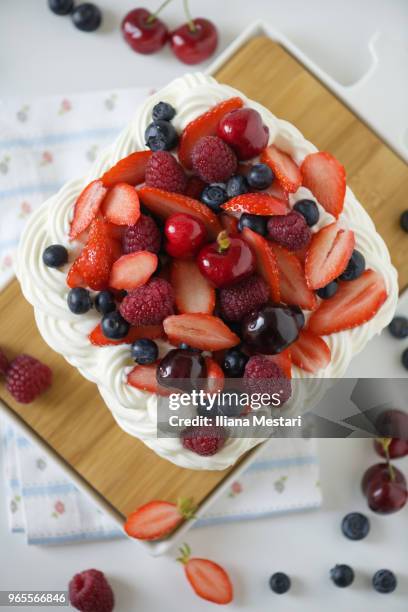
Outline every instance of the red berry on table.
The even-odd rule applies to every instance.
[[[157,255],[148,251],[138,251],[124,255],[114,262],[111,271],[109,281],[109,286],[115,289],[123,289],[129,291],[135,289],[140,286],[145,284],[156,270],[158,263]]]
[[[408,493],[406,485],[396,482],[395,476],[393,476],[393,470],[396,469],[392,466],[388,466],[387,471],[381,472],[382,476],[374,478],[369,483],[367,487],[367,499],[370,509],[378,513],[384,514],[388,514],[396,512],[404,507],[408,498]]]
[[[179,60],[188,65],[193,65],[204,61],[210,57],[216,49],[218,42],[218,34],[216,26],[209,20],[202,18],[197,18],[193,19],[189,18],[187,22],[170,33],[170,44],[173,52]]]
[[[166,251],[172,256],[177,258],[192,257],[196,255],[207,239],[207,231],[203,222],[189,214],[181,213],[170,216],[166,221],[164,232],[167,239],[166,246]]]
[[[261,154],[261,161],[268,165],[271,168],[283,189],[287,192],[294,193],[300,187],[302,179],[301,173],[299,168],[288,154],[278,149],[275,145],[271,145]]]
[[[160,50],[166,44],[168,37],[168,30],[165,24],[154,14],[144,8],[136,8],[128,13],[123,19],[121,26],[123,36],[125,40],[134,51],[143,54],[151,54]]]
[[[209,183],[225,182],[235,173],[237,166],[237,160],[235,154],[229,146],[222,140],[216,136],[205,136],[199,139],[192,150],[191,156],[193,169],[204,182]]]
[[[9,362],[7,358],[1,349],[0,350],[0,375],[5,375],[9,366]]]
[[[227,436],[224,428],[211,425],[205,425],[200,427],[191,426],[185,429],[181,433],[181,439],[183,447],[201,456],[211,456],[215,454],[224,446]]]
[[[291,211],[289,214],[272,216],[268,221],[267,226],[268,236],[271,240],[292,251],[296,251],[305,248],[310,242],[312,235],[310,230],[303,216],[295,211]]]
[[[386,462],[375,464],[367,469],[362,477],[361,486],[362,491],[363,495],[367,496],[368,488],[375,480],[385,480],[389,479],[390,475],[389,471],[389,467],[387,463]],[[394,478],[395,476],[395,482],[403,487],[407,487],[407,483],[404,475],[399,469],[392,465],[393,473]]]
[[[268,144],[269,134],[269,128],[264,125],[262,118],[259,112],[254,109],[248,108],[241,108],[230,112],[222,117],[218,125],[217,132],[218,136],[231,146],[236,153],[239,160],[247,160],[259,155]]]
[[[200,313],[212,314],[215,306],[215,290],[210,284],[206,278],[201,274],[195,261],[189,260],[173,260],[171,268],[171,282],[175,295],[175,302],[178,312],[183,313]]]
[[[6,372],[6,387],[8,391],[14,398],[17,402],[27,404],[33,401],[50,387],[52,382],[52,372],[50,368],[35,358],[28,355],[22,354],[15,358],[10,364]]]
[[[301,166],[302,184],[309,189],[318,201],[325,209],[329,213],[338,218],[343,209],[346,189],[346,176],[344,168],[337,159],[327,152],[317,152],[306,156]]]
[[[375,426],[379,436],[386,437],[408,439],[408,413],[397,409],[388,409],[381,412],[377,417],[375,421]]]
[[[389,458],[394,459],[403,457],[408,455],[408,440],[396,438],[391,438],[387,448]],[[386,457],[386,453],[383,442],[382,440],[374,440],[374,448],[377,453],[382,457]]]
[[[185,192],[187,185],[187,178],[183,169],[171,153],[164,151],[157,151],[152,154],[146,165],[145,182],[146,186],[155,187],[167,191],[181,193]]]
[[[159,252],[161,243],[161,235],[160,231],[152,217],[141,214],[136,224],[128,226],[125,230],[122,239],[123,250],[125,254],[140,251],[149,251],[156,254]]]
[[[216,242],[210,244],[203,247],[198,255],[197,262],[201,272],[213,285],[219,288],[228,286],[238,282],[249,276],[255,271],[256,263],[255,255],[247,242],[236,236],[230,236],[224,231],[219,234]]]
[[[177,504],[164,501],[152,501],[140,507],[128,516],[124,526],[125,532],[131,537],[143,540],[155,540],[164,537],[173,531],[184,520],[189,519],[194,517],[195,508],[191,498],[181,498]]]
[[[174,295],[172,287],[166,280],[159,278],[153,278],[148,282],[131,291],[126,295],[121,304],[119,309],[120,313],[125,320],[132,325],[137,326],[148,326],[161,324],[163,320],[174,312]]]
[[[217,604],[229,604],[233,599],[233,587],[230,579],[227,573],[221,566],[214,562],[206,559],[190,557],[191,553],[190,548],[186,543],[180,550],[181,555],[177,560],[181,562],[184,566],[186,576],[194,591],[199,597]]]
[[[214,351],[222,350],[230,348],[240,343],[240,338],[234,333],[230,329],[221,319],[215,316],[201,313],[188,313],[166,317],[163,323],[163,328],[170,342],[175,345],[185,343],[190,346],[201,350]]]
[[[82,612],[90,612],[96,610],[99,612],[111,612],[114,608],[114,595],[110,585],[101,571],[93,569],[89,569],[74,575],[69,584],[69,597],[71,605]]]

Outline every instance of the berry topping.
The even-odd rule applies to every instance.
[[[205,204],[216,213],[220,212],[220,206],[226,202],[228,198],[225,188],[223,186],[216,184],[211,185],[207,185],[203,190],[200,197],[201,201]]]
[[[227,349],[239,344],[240,338],[235,334],[217,317],[210,315],[198,313],[188,313],[171,316],[164,320],[163,324],[164,330],[172,344],[178,345],[184,342],[190,346],[201,350],[214,351]]]
[[[408,318],[403,316],[395,316],[391,322],[388,327],[390,334],[394,337],[398,339],[404,339],[408,337]]]
[[[129,331],[129,324],[124,319],[118,311],[114,311],[104,315],[101,322],[101,329],[104,336],[108,338],[113,340],[117,340],[124,339],[127,335]]]
[[[408,232],[408,209],[401,214],[400,221],[400,225],[402,229],[406,232]]]
[[[159,278],[153,278],[148,282],[129,292],[122,302],[119,309],[121,314],[127,322],[135,326],[146,325],[157,325],[174,312],[174,301],[173,290],[170,284],[166,280]]]
[[[303,216],[295,211],[293,211],[288,214],[282,216],[278,215],[270,218],[267,224],[268,235],[270,239],[291,251],[299,250],[307,246],[311,239],[311,232]]]
[[[247,160],[259,155],[268,143],[269,133],[268,127],[263,124],[262,118],[257,110],[249,108],[241,108],[243,109],[233,110],[227,114],[220,120],[217,131],[218,135],[234,149],[237,155],[240,160]]]
[[[229,146],[222,140],[216,136],[204,136],[197,141],[192,151],[191,156],[193,169],[199,176],[203,180],[208,183],[214,183],[227,181],[233,175],[237,168],[237,160],[235,154]]]
[[[284,594],[290,589],[291,585],[291,581],[288,575],[282,572],[276,572],[270,577],[269,582],[270,587],[273,592],[277,594]]]
[[[330,577],[335,585],[342,588],[350,586],[354,580],[354,573],[353,569],[349,566],[344,564],[339,564],[330,570]]]
[[[242,214],[243,213],[247,213],[255,215],[264,215],[268,216],[275,215],[285,215],[288,211],[286,203],[266,193],[247,193],[235,197],[225,203],[222,207],[225,210],[229,212]]]
[[[168,391],[159,386],[157,379],[157,364],[152,364],[148,365],[136,365],[127,377],[127,384],[142,391],[158,394],[164,396],[168,396]]]
[[[230,236],[224,231],[219,234],[216,242],[203,247],[199,253],[197,259],[198,266],[202,274],[212,282],[215,287],[224,287],[238,282],[249,276],[254,272],[256,263],[254,254],[250,246],[243,240],[236,236]]]
[[[224,383],[225,379],[223,371],[218,363],[214,360],[208,357],[205,357],[205,360],[207,372],[207,376],[206,391],[209,393],[217,393],[222,391],[224,387]]]
[[[119,183],[126,183],[130,185],[137,185],[144,182],[146,165],[152,154],[152,151],[142,151],[138,152],[135,152],[122,159],[114,166],[104,173],[101,180],[105,187],[111,187]]]
[[[242,231],[244,227],[248,227],[248,228],[262,236],[266,236],[267,226],[267,218],[260,215],[254,215],[247,213],[243,213],[239,220],[238,227],[239,231]]]
[[[329,299],[335,295],[338,289],[338,284],[337,280],[333,280],[324,287],[321,288],[316,291],[317,295],[322,299]]]
[[[310,245],[307,252],[305,263],[305,273],[308,286],[312,289],[318,289],[324,287],[330,282],[338,277],[344,272],[353,252],[355,241],[354,231],[350,230],[343,230],[335,222],[324,227],[313,235]]]
[[[257,350],[266,355],[273,355],[281,352],[296,341],[299,335],[299,329],[295,314],[290,307],[279,304],[268,304],[252,312],[244,319],[242,327],[242,336],[245,344],[252,348]]]
[[[113,312],[116,308],[115,298],[113,294],[108,290],[104,290],[96,295],[95,300],[95,306],[96,310],[102,314],[106,314],[110,312]]]
[[[92,307],[92,302],[89,291],[81,287],[77,287],[70,290],[68,294],[67,299],[68,306],[71,312],[75,314],[83,314],[89,311]]]
[[[154,220],[149,216],[141,214],[140,218],[135,225],[127,227],[123,235],[122,243],[124,253],[127,254],[139,251],[148,251],[156,254],[160,251],[161,237],[160,232]]]
[[[279,408],[291,397],[291,385],[290,381],[285,375],[283,371],[275,362],[275,361],[264,355],[256,355],[249,358],[245,367],[244,380],[245,387],[249,393],[266,393],[271,396],[275,394],[279,394]]]
[[[341,525],[341,529],[343,533],[348,539],[357,541],[363,539],[368,535],[370,528],[370,522],[366,516],[358,512],[353,512],[346,515],[343,519]]]
[[[238,174],[231,177],[228,181],[226,186],[227,194],[228,199],[230,199],[248,192],[249,190],[248,182],[244,176]]]
[[[175,303],[179,313],[200,313],[212,314],[215,306],[215,291],[206,278],[201,274],[197,265],[194,261],[188,260],[176,260],[172,262],[171,271],[171,281],[175,294]]]
[[[296,212],[300,213],[305,219],[308,226],[310,227],[314,225],[318,222],[319,218],[319,212],[318,208],[316,204],[313,200],[307,199],[303,199],[296,202],[293,208]]]
[[[197,351],[193,349],[182,349],[178,348],[169,351],[158,365],[157,372],[157,380],[160,386],[172,389],[179,388],[186,392],[200,388],[200,381],[206,378],[207,372],[206,363],[204,357]]]
[[[74,209],[74,216],[71,224],[69,236],[70,240],[73,240],[79,236],[89,226],[96,215],[107,192],[106,188],[101,180],[95,180],[85,187],[76,201]]]
[[[187,186],[185,191],[185,195],[196,200],[200,200],[202,191],[206,185],[206,183],[196,176],[190,176],[188,179]]]
[[[116,340],[107,338],[103,333],[101,324],[98,324],[88,336],[92,345],[101,347],[104,346],[124,344],[131,344],[141,338],[148,338],[153,339],[163,337],[163,329],[161,325],[151,326],[130,327],[127,335],[122,338]]]
[[[340,275],[340,279],[345,281],[349,281],[354,280],[360,277],[365,269],[365,259],[363,255],[358,251],[354,250],[344,272]]]
[[[99,28],[102,22],[102,14],[100,9],[92,3],[87,2],[79,5],[72,10],[71,17],[74,26],[81,31],[88,32],[92,32]]]
[[[206,559],[198,558],[190,558],[191,552],[189,545],[185,544],[180,550],[181,556],[177,560],[184,564],[185,574],[194,591],[199,597],[217,604],[227,604],[231,602],[233,598],[233,588],[229,577],[225,570],[218,564]]]
[[[203,61],[210,57],[214,52],[218,43],[218,33],[214,24],[209,20],[202,18],[195,18],[182,25],[170,33],[170,42],[171,48],[176,57],[182,62],[189,65],[194,65]]]
[[[201,456],[211,456],[217,453],[224,446],[226,439],[226,432],[224,428],[211,425],[206,426],[196,427],[192,426],[185,429],[181,432],[181,439],[183,447]]]
[[[42,258],[44,264],[49,267],[57,268],[67,263],[68,259],[68,253],[66,248],[63,245],[55,244],[49,246],[43,251]]]
[[[323,151],[307,155],[301,166],[302,184],[311,191],[314,196],[327,212],[338,218],[343,209],[346,187],[346,177],[344,167],[330,154]]]
[[[290,348],[286,349],[280,353],[275,355],[270,355],[268,358],[278,366],[283,372],[288,379],[292,379],[292,367],[291,352]]]
[[[61,16],[69,14],[72,10],[74,6],[74,0],[48,0],[48,5],[51,11],[57,15]]]
[[[261,161],[269,166],[272,170],[277,179],[285,191],[292,193],[296,192],[300,186],[302,180],[301,173],[299,168],[288,154],[279,149],[275,145],[271,145],[261,154]]]
[[[143,540],[156,540],[162,538],[172,532],[185,519],[189,519],[194,517],[195,508],[191,499],[182,498],[178,501],[177,505],[173,503],[162,501],[152,501],[140,507],[134,512],[129,515],[124,526],[125,532],[131,537]]]
[[[274,173],[269,166],[263,163],[259,163],[252,166],[249,171],[246,178],[249,185],[252,189],[262,190],[266,189],[270,187],[275,177]]]
[[[27,404],[33,401],[50,387],[52,382],[52,372],[50,368],[35,358],[28,355],[22,354],[12,360],[7,369],[6,376],[6,387],[8,391],[14,398],[17,402]]]
[[[153,152],[158,151],[168,151],[174,149],[178,142],[178,136],[174,127],[170,122],[159,120],[148,125],[145,132],[145,138],[146,144]]]
[[[203,222],[199,219],[189,214],[179,213],[167,218],[164,231],[167,239],[166,246],[166,251],[172,256],[177,258],[190,257],[195,256],[206,241],[207,237],[207,231]]]
[[[223,370],[225,374],[228,378],[241,378],[244,373],[245,367],[248,361],[248,356],[237,348],[229,349],[225,354],[223,364]]]
[[[376,571],[372,579],[372,583],[374,588],[377,592],[386,594],[392,592],[396,589],[397,585],[397,579],[395,575],[391,570],[383,569]]]
[[[243,239],[250,245],[256,256],[256,268],[258,273],[265,281],[268,287],[270,297],[273,301],[278,302],[280,301],[280,286],[279,273],[276,258],[270,247],[270,243],[260,235],[248,227],[243,227],[242,232]]]
[[[152,340],[148,338],[141,338],[132,343],[131,349],[131,355],[135,362],[141,365],[148,365],[153,363],[157,361],[158,355],[158,347],[156,343]]]
[[[9,365],[8,359],[7,358],[1,349],[0,350],[0,375],[5,375],[8,369]]]
[[[157,255],[148,251],[138,251],[121,256],[112,266],[109,284],[113,289],[123,289],[129,291],[137,288],[145,284],[156,270],[158,263]]]
[[[176,114],[176,110],[168,103],[161,101],[153,107],[152,113],[152,117],[153,121],[163,120],[164,121],[170,121],[174,118]]]
[[[117,183],[109,192],[103,201],[102,210],[102,214],[107,221],[116,225],[134,225],[138,220],[140,216],[140,209],[139,198],[135,188],[125,183]]]
[[[268,286],[262,277],[257,275],[254,275],[232,286],[221,289],[219,293],[219,298],[222,317],[227,320],[232,321],[240,321],[247,314],[251,311],[265,304],[269,298],[269,293]]]
[[[98,612],[112,612],[114,605],[114,597],[113,592],[107,580],[102,572],[94,569],[89,569],[75,575],[69,583],[69,597],[71,605],[82,612],[94,612],[98,609]]]
[[[269,243],[276,260],[278,270],[281,299],[285,304],[296,305],[307,310],[312,310],[316,308],[317,304],[317,300],[315,294],[307,285],[303,267],[297,256],[293,253],[284,248],[272,243]]]
[[[300,368],[308,372],[314,373],[328,366],[331,360],[331,353],[330,349],[324,340],[320,337],[307,330],[303,329],[300,333],[298,339],[291,346],[291,354],[292,362]]]
[[[167,191],[180,193],[184,193],[187,185],[187,178],[182,167],[170,153],[166,151],[157,151],[152,154],[146,166],[145,182],[147,186],[154,187]]]

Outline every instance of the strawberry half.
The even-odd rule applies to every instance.
[[[199,139],[205,136],[216,135],[218,124],[224,115],[243,106],[242,98],[236,97],[222,101],[189,123],[182,132],[180,139],[178,154],[180,163],[187,169],[192,169],[191,153],[194,146]]]
[[[346,187],[346,175],[345,170],[338,160],[329,153],[325,152],[318,152],[306,156],[301,166],[302,180],[302,184],[311,191],[316,198],[326,211],[338,218],[343,209]]]
[[[203,558],[190,558],[191,550],[186,543],[180,550],[181,555],[177,560],[181,562],[184,566],[186,576],[193,589],[198,596],[208,601],[219,604],[227,604],[231,602],[233,598],[233,587],[230,579],[227,573],[221,566],[214,562]]]
[[[354,231],[341,229],[335,222],[324,227],[319,231],[313,235],[311,242],[308,249],[305,261],[305,274],[308,286],[315,290],[324,287],[343,273],[351,257],[355,244]]]
[[[153,393],[164,396],[170,395],[171,391],[159,386],[157,379],[157,363],[153,364],[147,365],[136,365],[127,376],[127,384],[142,391]]]
[[[207,379],[206,392],[214,394],[222,391],[224,387],[224,373],[222,369],[218,363],[214,360],[208,357],[205,357],[205,361],[207,370]]]
[[[84,230],[88,228],[92,221],[96,217],[107,191],[101,180],[95,180],[86,186],[77,199],[74,208],[74,215],[71,223],[69,235],[70,240],[73,240],[79,236]]]
[[[131,327],[127,335],[123,338],[119,340],[111,340],[104,335],[100,324],[98,324],[87,337],[94,346],[108,346],[124,344],[130,344],[141,338],[157,339],[163,336],[163,329],[161,325]]]
[[[295,254],[280,246],[273,243],[269,243],[270,248],[274,254],[277,262],[279,274],[281,301],[290,305],[299,305],[302,309],[313,310],[317,305],[317,299],[313,291],[308,287],[305,276],[303,266]]]
[[[69,287],[85,286],[96,291],[100,291],[108,288],[111,269],[114,257],[113,248],[113,242],[108,233],[107,224],[98,216],[91,224],[87,241],[81,252],[72,265],[67,277],[67,283]]]
[[[269,216],[276,215],[286,215],[288,212],[287,204],[282,200],[280,200],[267,193],[248,193],[239,195],[229,200],[220,207],[227,212],[243,214],[241,213],[247,213],[257,215]]]
[[[213,213],[207,206],[196,200],[180,194],[168,192],[152,187],[143,187],[138,190],[139,198],[145,206],[154,214],[163,219],[167,219],[170,216],[179,213],[186,213],[196,218],[204,223],[210,237],[215,239],[222,229],[216,214]]]
[[[138,251],[121,256],[113,265],[111,271],[109,285],[115,289],[124,289],[128,291],[136,288],[146,283],[155,271],[158,264],[158,260],[157,255],[148,251]]]
[[[271,145],[264,150],[260,157],[260,161],[267,164],[271,168],[283,189],[290,193],[295,193],[302,183],[302,176],[299,168],[288,154],[280,150],[275,145]]]
[[[177,504],[164,501],[152,501],[142,506],[129,515],[124,526],[125,532],[131,537],[143,540],[157,540],[169,534],[186,519],[194,518],[195,507],[191,499],[183,499],[179,500]]]
[[[256,256],[257,266],[257,271],[264,279],[268,286],[271,299],[276,302],[279,302],[281,297],[280,290],[279,271],[275,255],[271,250],[269,242],[259,234],[248,228],[244,227],[242,231],[242,237],[252,248]]]
[[[298,338],[295,343],[292,344],[290,348],[293,363],[300,368],[308,372],[314,373],[328,366],[331,360],[331,352],[329,347],[323,339],[319,336],[307,329],[301,330]]]
[[[185,342],[191,347],[203,350],[214,351],[225,349],[239,344],[240,338],[227,327],[220,318],[211,315],[198,313],[191,313],[189,314],[171,315],[163,321],[164,330],[170,342],[175,345]]]
[[[135,188],[125,183],[117,183],[109,192],[105,198],[102,207],[102,213],[107,221],[113,224],[121,226],[125,226],[134,225],[140,217],[140,209],[139,198]]]
[[[135,152],[122,159],[102,176],[102,182],[105,187],[111,187],[122,182],[133,186],[143,183],[145,178],[145,172],[147,163],[153,152],[149,150],[145,151]]]
[[[215,306],[215,290],[201,273],[195,261],[191,260],[173,260],[171,268],[171,281],[175,294],[175,301],[177,309],[180,313],[201,313],[212,314]]]

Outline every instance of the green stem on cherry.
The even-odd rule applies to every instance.
[[[158,10],[151,14],[146,21],[147,24],[150,24],[154,22],[157,18],[160,13],[172,0],[166,0],[159,6]]]
[[[390,477],[391,482],[395,481],[396,475],[395,476],[395,471],[391,463],[390,462],[389,447],[391,443],[392,439],[393,438],[378,438],[378,441],[382,446],[384,453]]]
[[[227,231],[224,230],[219,233],[217,237],[218,251],[220,254],[226,251],[227,251],[231,244]]]
[[[189,9],[188,0],[183,0],[184,10],[187,20],[188,26],[191,32],[195,32],[196,31],[196,27],[195,25]]]

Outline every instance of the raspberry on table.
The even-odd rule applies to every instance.
[[[291,251],[295,251],[304,248],[310,242],[311,236],[311,231],[306,222],[305,218],[299,213],[292,210],[289,214],[272,216],[267,223],[267,229],[269,238],[275,242]]]
[[[208,183],[214,183],[227,181],[235,172],[238,164],[236,156],[232,149],[221,139],[216,136],[204,136],[197,141],[192,151],[192,162],[193,168],[200,178]]]
[[[277,408],[284,404],[291,396],[291,382],[285,375],[283,371],[272,359],[262,355],[256,355],[249,358],[245,368],[243,381],[248,393],[263,393],[271,395],[275,394],[279,394],[280,404]]]
[[[69,597],[71,605],[82,612],[112,612],[114,605],[114,597],[112,589],[102,572],[95,569],[89,569],[76,574],[69,583]]]
[[[20,403],[30,403],[50,387],[52,380],[52,372],[50,368],[35,358],[28,355],[22,354],[14,359],[10,364],[6,374],[6,387],[10,394]]]
[[[0,350],[0,375],[5,375],[9,367],[9,362],[7,358],[1,349]]]
[[[191,426],[185,429],[181,432],[181,438],[183,447],[201,456],[210,456],[215,454],[224,446],[226,439],[226,432],[224,428],[210,425],[198,427]]]
[[[246,314],[264,304],[268,301],[269,295],[269,291],[267,285],[261,276],[254,275],[232,286],[220,289],[219,294],[219,298],[222,317],[229,321],[240,321]]]
[[[174,295],[172,287],[169,282],[161,278],[153,278],[143,285],[129,292],[120,305],[120,315],[133,326],[158,325],[168,316],[174,314]]]
[[[126,254],[139,251],[149,251],[156,254],[159,252],[161,243],[161,236],[160,231],[153,219],[149,216],[142,214],[136,224],[127,227],[123,235],[122,244],[125,255]]]
[[[170,192],[185,193],[187,185],[187,177],[182,167],[177,161],[173,155],[165,151],[157,151],[152,154],[146,165],[145,180],[145,185],[165,190]]]

